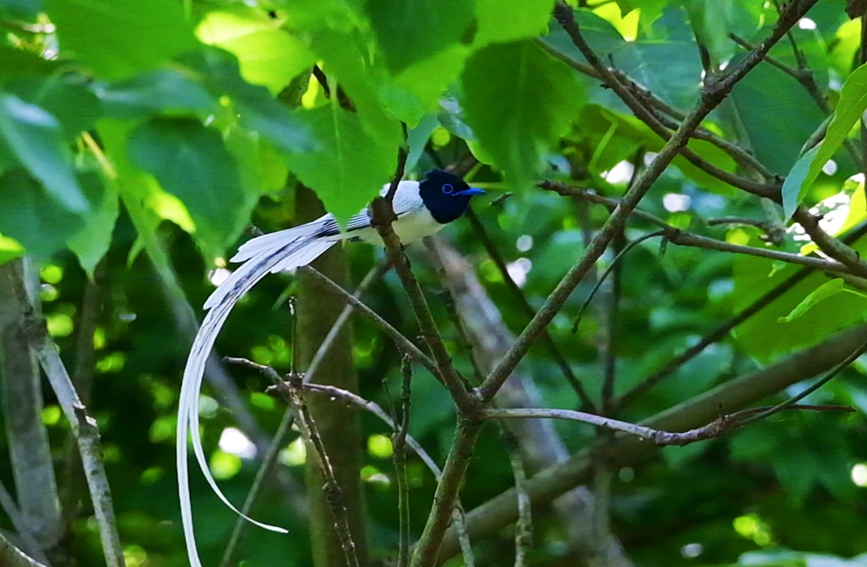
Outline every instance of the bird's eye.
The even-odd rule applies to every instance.
[[[447,195],[449,195],[453,193],[454,189],[453,185],[448,183],[447,183],[442,186],[442,192]]]

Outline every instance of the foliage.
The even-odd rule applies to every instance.
[[[555,3],[535,0],[466,1],[329,0],[219,1],[0,0],[0,264],[27,255],[41,266],[40,296],[49,330],[69,370],[87,359],[86,315],[96,318],[89,412],[97,420],[127,565],[157,567],[186,565],[173,474],[174,411],[190,334],[187,305],[201,307],[250,221],[268,232],[291,225],[295,184],[308,185],[342,223],[365,206],[393,176],[405,143],[412,178],[434,167],[454,165],[492,197],[476,204],[476,214],[508,267],[502,274],[470,222],[459,220],[444,232],[470,262],[508,331],[517,336],[529,320],[505,278],[512,278],[535,312],[609,218],[606,208],[539,189],[539,180],[561,181],[617,200],[665,147],[666,140],[604,83],[551,13]],[[810,210],[824,214],[821,227],[862,256],[865,207],[861,121],[867,100],[859,20],[850,20],[841,3],[819,1],[709,115],[686,147],[656,181],[638,208],[675,227],[733,245],[807,256],[818,249],[792,217]],[[860,361],[803,403],[853,406],[857,414],[788,412],[724,437],[616,466],[609,498],[613,533],[636,565],[856,565],[864,561],[859,514],[865,505],[865,368]],[[586,277],[546,329],[596,406],[603,406],[605,368],[616,367],[615,399],[628,393],[706,335],[805,268],[778,260],[679,245],[672,232],[629,250],[573,335],[572,325],[596,279]],[[668,136],[691,109],[703,103],[703,87],[745,62],[747,49],[766,39],[780,18],[775,5],[747,0],[599,0],[572,3],[580,31],[603,63],[638,84]],[[617,413],[616,418],[637,423],[864,323],[864,279],[816,269]],[[261,429],[249,431],[216,392],[203,403],[203,437],[215,476],[232,502],[241,503],[255,476],[257,459],[226,444],[225,433],[239,427],[256,442],[274,433],[286,406],[263,393],[269,382],[249,371],[232,369],[237,395]],[[217,342],[218,352],[290,370],[289,311],[275,302],[295,280],[270,276],[240,304]],[[364,414],[364,467],[372,555],[393,557],[399,534],[396,485],[386,425]],[[240,549],[246,565],[309,565],[311,556],[304,519],[282,485],[270,484],[254,516],[290,528],[287,537],[250,529]],[[456,413],[447,392],[420,365],[415,370],[410,432],[442,465],[451,447]],[[394,398],[400,390],[400,356],[392,343],[366,319],[355,317],[353,351],[364,397],[388,407],[383,380]],[[470,511],[509,489],[514,483],[506,449],[492,426],[483,429],[460,496]],[[81,565],[100,565],[103,557],[83,483],[59,474],[70,519],[58,550]],[[235,520],[197,476],[192,487],[203,563],[217,564]],[[537,344],[518,368],[534,380],[545,407],[578,409],[582,404],[548,348]],[[532,561],[542,566],[568,561],[568,530],[547,507],[537,506]],[[410,338],[417,334],[411,308],[395,274],[389,273],[364,301]],[[408,457],[412,537],[420,537],[437,484],[418,458]],[[69,429],[52,394],[46,393],[42,416],[60,470],[67,466]],[[427,296],[458,370],[473,375],[467,352],[443,302]],[[500,530],[474,541],[481,564],[505,565],[513,562],[512,533]],[[640,217],[630,221],[599,262],[598,277],[627,242],[658,228]],[[555,423],[568,451],[578,454],[599,439],[586,425]],[[282,449],[281,476],[303,479],[304,449],[296,440]],[[443,285],[421,249],[410,252],[424,291]],[[374,253],[362,245],[346,247],[354,282],[372,265]],[[750,405],[773,405],[803,390],[803,384],[788,384],[750,399]],[[772,189],[776,203],[741,190],[758,184]],[[12,466],[2,463],[0,481],[13,487]],[[101,307],[83,304],[85,291],[96,289]]]

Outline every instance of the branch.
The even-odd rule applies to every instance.
[[[509,273],[503,257],[487,233],[484,226],[472,210],[468,210],[466,214],[476,235],[485,247],[489,257],[497,267],[507,287],[515,298],[519,306],[531,319],[535,315],[535,311],[530,304],[521,290],[514,281]],[[576,393],[584,409],[588,411],[595,411],[595,406],[583,386],[572,371],[570,366],[546,329],[539,336],[547,348],[552,358],[567,381]]]
[[[327,277],[310,266],[298,268],[310,274],[329,290],[340,297],[344,302],[358,310],[360,314],[364,315],[392,339],[401,350],[408,353],[432,373],[438,380],[442,381],[437,365],[412,342],[370,308]]]
[[[818,344],[775,364],[739,377],[648,419],[640,424],[645,427],[668,431],[685,431],[716,419],[719,415],[719,407],[734,411],[776,393],[792,384],[811,378],[836,366],[867,340],[867,325],[862,324],[837,334]],[[534,505],[542,505],[591,478],[592,466],[595,458],[592,450],[585,450],[571,457],[568,461],[554,465],[534,475],[527,483],[527,491]],[[484,538],[517,520],[516,496],[514,490],[508,490],[470,512],[466,521],[472,538]],[[601,456],[605,458],[614,466],[634,466],[656,453],[656,445],[632,438],[622,438],[609,448],[604,449]],[[449,530],[444,541],[441,555],[444,560],[456,553],[458,546],[456,535]]]
[[[71,429],[77,441],[98,526],[107,567],[122,567],[125,563],[112,504],[110,489],[104,466],[97,422],[87,412],[80,400],[59,354],[57,346],[49,335],[36,298],[30,300],[23,284],[23,280],[18,279],[10,282],[21,312],[23,331],[30,349],[34,352],[57,398],[58,403],[70,424]]]
[[[666,239],[673,244],[755,256],[788,263],[806,266],[817,270],[853,274],[857,273],[847,265],[841,262],[768,249],[733,244],[723,241],[713,239],[678,229],[655,216],[639,210],[634,210],[630,213],[636,218],[644,220],[662,228],[665,232]],[[623,201],[607,198],[586,190],[569,186],[558,182],[544,181],[538,185],[543,189],[553,191],[565,196],[574,196],[594,203],[604,205],[615,212]],[[850,249],[835,239],[825,234],[826,238],[831,240],[851,251]]]
[[[647,169],[642,172],[593,240],[581,260],[569,270],[530,323],[524,330],[510,350],[478,390],[484,400],[490,400],[525,355],[533,343],[561,309],[572,292],[602,254],[616,234],[622,229],[628,217],[656,180],[686,144],[690,135],[707,115],[724,99],[736,83],[758,64],[770,48],[817,0],[793,0],[778,21],[770,36],[725,75],[704,87],[700,102],[685,118],[678,129],[667,142]],[[604,68],[599,59],[586,43],[574,19],[571,7],[558,2],[554,10],[555,17],[594,68]]]
[[[277,431],[267,447],[241,511],[245,516],[249,514],[267,480],[274,476],[274,468],[280,452],[285,444],[285,440],[294,422],[294,418],[291,408],[287,407]],[[305,381],[311,380],[315,375],[318,367],[329,351],[354,310],[353,306],[347,304],[318,349],[304,376]],[[227,567],[231,564],[243,530],[249,524],[239,515],[236,522],[220,563],[221,567]],[[360,300],[382,276],[389,267],[382,261],[369,271],[358,286],[353,297]],[[264,373],[270,378],[279,382],[281,378],[271,369],[274,374],[270,374],[261,367],[255,365],[253,368]],[[303,518],[310,513],[307,509],[294,504],[293,511]],[[243,359],[226,358],[226,362],[244,365]],[[305,504],[307,500],[299,499]]]
[[[421,333],[431,352],[437,368],[435,374],[440,376],[460,412],[464,414],[471,414],[479,410],[479,401],[473,396],[464,380],[460,377],[452,364],[451,359],[439,333],[428,305],[413,273],[408,259],[403,251],[401,244],[391,225],[396,219],[391,203],[384,198],[378,197],[371,204],[372,217],[371,221],[382,239],[385,246],[387,256],[398,275],[409,299]]]

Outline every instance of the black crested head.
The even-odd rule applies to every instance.
[[[428,172],[420,184],[419,189],[420,195],[426,207],[436,221],[442,224],[450,223],[460,217],[467,210],[471,198],[475,195],[484,194],[483,190],[469,187],[460,177],[442,170],[435,169]]]

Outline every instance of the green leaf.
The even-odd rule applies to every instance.
[[[205,43],[222,48],[234,54],[238,59],[241,76],[250,83],[267,87],[271,93],[276,95],[288,85],[291,80],[316,62],[316,57],[304,43],[280,28],[281,22],[269,17],[264,11],[252,8],[235,7],[209,11],[196,30],[197,36]]]
[[[89,129],[101,114],[100,101],[92,91],[84,84],[82,79],[73,76],[66,78],[50,77],[45,79],[27,78],[7,81],[4,85],[4,90],[19,97],[26,102],[40,107],[55,117],[61,123],[66,141],[71,142],[82,132]]]
[[[788,323],[802,316],[819,302],[839,293],[844,290],[845,283],[842,278],[835,278],[823,284],[817,288],[800,302],[787,316],[778,318],[778,321],[782,323]]]
[[[177,67],[159,69],[140,74],[128,80],[115,83],[100,83],[95,89],[108,116],[120,118],[146,118],[157,114],[170,115],[191,115],[203,118],[216,112],[218,105],[217,101],[191,72]]]
[[[411,127],[415,127],[423,115],[436,109],[445,89],[458,77],[470,52],[464,46],[455,45],[429,58],[415,63],[381,86],[378,93],[385,107],[396,117]]]
[[[490,43],[499,43],[534,37],[544,32],[551,16],[554,4],[554,0],[511,0],[507,2],[496,0],[476,0],[476,16],[478,24],[478,31],[475,38],[475,43],[480,46]]]
[[[423,154],[424,150],[431,135],[439,124],[436,115],[428,114],[422,118],[417,126],[408,130],[407,136],[408,152],[406,167],[407,172],[413,170]]]
[[[69,211],[76,213],[85,213],[88,209],[88,204],[74,175],[70,153],[64,142],[61,124],[57,119],[42,108],[25,102],[13,95],[0,94],[0,140],[27,170],[37,179],[44,184],[50,196]]]
[[[265,88],[249,84],[240,76],[237,62],[231,54],[214,48],[209,48],[198,51],[183,58],[185,62],[206,78],[206,86],[213,93],[230,97],[238,113],[241,124],[258,132],[273,143],[281,150],[287,152],[299,152],[312,151],[318,145],[307,126],[288,110],[286,106],[274,99]]]
[[[320,198],[328,211],[335,215],[339,222],[343,223],[366,206],[393,174],[396,166],[397,146],[385,143],[366,132],[358,115],[333,104],[308,111],[296,111],[296,116],[309,126],[321,144],[314,152],[290,154],[288,159],[289,167],[304,184],[312,188]]]
[[[195,46],[195,41],[189,22],[181,3],[170,0],[150,0],[146,2],[125,1],[113,2],[102,0],[48,0],[47,11],[50,20],[55,24],[62,54],[70,54],[91,68],[97,75],[107,78],[124,78],[155,67],[171,59],[182,52]]]
[[[799,317],[785,323],[780,322],[819,287],[828,281],[824,274],[811,274],[735,329],[735,335],[740,346],[746,353],[762,361],[768,361],[775,355],[811,346],[835,332],[863,321],[863,315],[867,310],[867,299],[852,293],[842,293],[831,295],[813,306]],[[739,312],[802,268],[793,265],[773,271],[773,262],[759,258],[737,255],[734,267],[734,311]],[[858,243],[853,246],[862,256],[867,250],[867,243]]]
[[[342,34],[331,31],[322,31],[314,38],[313,42],[317,55],[324,61],[329,77],[333,77],[339,87],[345,90],[349,98],[356,108],[363,127],[371,136],[379,139],[382,143],[395,144],[395,149],[402,140],[401,128],[398,119],[386,112],[378,89],[383,80],[382,69],[371,62],[369,54],[363,51],[364,44],[358,34]],[[424,110],[421,103],[409,107],[410,116],[397,116],[402,120],[411,124],[417,122]],[[407,105],[396,105],[406,111]]]
[[[821,143],[808,151],[797,161],[786,176],[782,189],[782,194],[784,214],[786,221],[790,218],[809,190],[809,186],[804,183],[805,178],[808,176],[810,167],[816,155],[820,151]]]
[[[670,37],[626,41],[611,23],[588,10],[579,9],[574,11],[574,15],[587,42],[604,61],[613,61],[618,69],[667,103],[677,108],[688,108],[697,103],[702,69],[693,35],[682,34]],[[548,35],[541,38],[543,42],[575,60],[585,62],[584,58],[562,27],[554,26]],[[608,89],[597,89],[598,81],[584,78],[585,83],[594,87],[588,90],[588,99],[615,111],[626,112],[625,107],[618,97]],[[685,11],[670,11],[665,17],[671,20],[670,25],[685,29]],[[672,65],[670,61],[677,61],[678,65]]]
[[[0,176],[0,201],[3,205],[0,209],[0,233],[16,240],[24,246],[28,254],[33,256],[38,260],[48,260],[53,253],[66,247],[66,241],[77,233],[84,225],[85,217],[70,211],[50,196],[45,186],[41,184],[22,168],[17,168]]]
[[[824,166],[834,155],[843,144],[851,130],[861,118],[862,114],[867,110],[867,65],[862,65],[849,76],[844,84],[830,124],[824,139],[810,166],[809,170],[802,183],[802,187],[808,187],[818,176]]]
[[[759,65],[735,86],[728,104],[721,105],[719,112],[731,126],[731,131],[743,131],[748,138],[749,147],[753,148],[755,156],[774,173],[787,174],[799,158],[803,144],[819,126],[825,117],[808,94],[792,77],[771,65]],[[798,108],[798,120],[791,120],[791,108]],[[778,56],[784,59],[790,50]],[[791,66],[796,66],[796,62],[790,61]]]
[[[4,79],[10,77],[14,77],[18,78],[28,76],[45,76],[53,72],[58,66],[58,62],[45,60],[32,52],[13,48],[4,45],[0,45],[0,79]]]
[[[94,172],[82,177],[82,186],[89,199],[94,205],[93,213],[87,216],[83,228],[68,240],[68,246],[77,256],[82,267],[88,275],[92,278],[96,266],[108,251],[117,218],[119,213],[118,196],[113,187],[106,187],[103,178]]]
[[[467,124],[472,128],[480,144],[495,160],[513,186],[524,188],[532,182],[543,168],[546,154],[569,129],[572,121],[582,105],[582,90],[574,74],[568,67],[546,55],[533,42],[521,42],[488,47],[470,57],[463,74],[464,94],[462,104]]]
[[[238,234],[241,228],[235,220],[238,216],[237,211],[245,206],[245,196],[235,161],[225,147],[219,133],[202,125],[198,121],[178,119],[155,119],[142,125],[130,134],[127,149],[130,161],[139,168],[153,174],[167,192],[179,198],[187,208],[195,224],[195,233],[208,254],[219,255]]]
[[[416,63],[429,58],[442,51],[465,41],[468,29],[473,19],[473,4],[464,0],[368,0],[366,7],[379,48],[385,53],[387,66],[396,74]],[[437,77],[434,73],[429,77]]]

